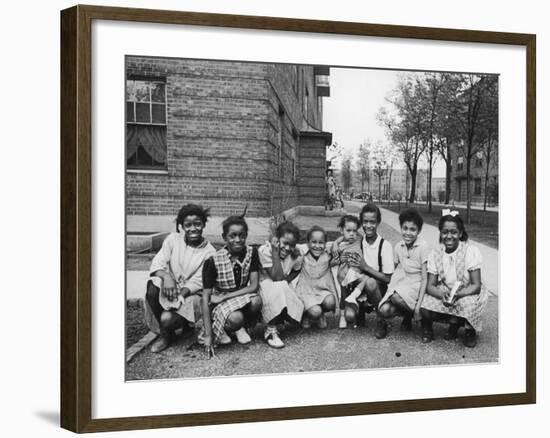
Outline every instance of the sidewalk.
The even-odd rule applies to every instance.
[[[469,238],[470,242],[479,248],[483,258],[482,281],[493,295],[498,295],[499,286],[498,282],[499,276],[499,257],[498,250],[487,246]],[[432,248],[439,240],[439,230],[434,225],[424,224],[420,235]],[[381,208],[383,222],[399,232],[400,228],[398,214],[386,209]]]

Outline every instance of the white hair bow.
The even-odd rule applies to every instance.
[[[456,210],[444,209],[442,211],[442,216],[445,216],[449,215],[454,217],[458,215],[460,213]]]

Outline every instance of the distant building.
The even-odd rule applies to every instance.
[[[486,190],[485,185],[486,175],[488,175],[487,184],[487,198],[488,204],[493,205],[498,204],[498,158],[496,154],[497,147],[490,158],[488,170],[487,167],[487,158],[482,151],[478,151],[471,160],[470,165],[470,181],[471,199],[472,203],[480,205],[484,202]],[[467,202],[467,165],[466,160],[461,147],[454,147],[451,152],[452,161],[451,180],[451,199],[457,202]]]
[[[247,204],[249,217],[269,217],[297,205],[324,206],[326,147],[332,140],[332,134],[322,131],[323,97],[329,96],[329,68],[297,65],[142,57],[131,56],[126,59],[126,148],[127,163],[126,191],[129,226],[146,223],[156,217],[174,217],[182,203],[195,202],[210,208],[213,215],[221,217],[241,212]]]

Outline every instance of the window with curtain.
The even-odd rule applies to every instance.
[[[158,79],[143,80],[133,79],[128,79],[126,85],[126,146],[127,168],[132,169],[166,169],[166,84],[164,80]]]

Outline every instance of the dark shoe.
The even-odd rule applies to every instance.
[[[449,324],[449,325],[447,333],[444,335],[444,339],[450,341],[457,339],[458,335],[459,325],[460,324],[454,323]]]
[[[433,330],[432,321],[430,321],[422,320],[422,343],[429,343],[434,339],[434,335]]]
[[[472,348],[476,346],[477,344],[477,335],[475,330],[473,329],[466,329],[465,332],[463,342],[466,347]]]
[[[158,353],[164,350],[171,344],[172,336],[169,334],[161,334],[153,343],[151,347],[151,352],[156,353]]]
[[[382,320],[378,320],[377,323],[375,331],[375,335],[376,339],[383,339],[387,336],[387,332],[388,330],[386,321]]]
[[[400,326],[400,330],[401,332],[405,332],[412,331],[412,316],[408,315],[406,316],[404,316],[402,322]]]

